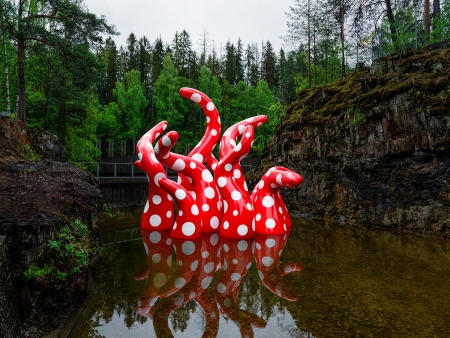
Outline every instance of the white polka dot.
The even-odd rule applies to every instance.
[[[177,183],[180,184],[182,183],[182,179],[181,176],[177,176]]]
[[[168,245],[168,246],[172,244],[172,241],[169,237],[166,241],[166,245]]]
[[[196,198],[196,193],[193,191],[190,192],[190,193],[192,197],[194,200],[195,202]]]
[[[254,120],[254,117],[250,117],[246,119],[246,121],[251,122]]]
[[[190,162],[190,167],[193,169],[197,168],[196,167],[196,163],[193,161]]]
[[[168,136],[164,136],[162,139],[162,144],[167,147],[168,146],[172,145],[171,144],[171,141],[169,137]]]
[[[143,212],[146,213],[148,211],[149,207],[149,201],[147,200],[145,207]]]
[[[142,160],[142,153],[138,153],[138,157],[141,162]]]
[[[238,126],[239,135],[240,134],[242,134],[243,133],[245,129],[245,125],[242,125]]]
[[[154,231],[150,233],[149,238],[152,243],[156,244],[160,242],[161,238],[161,234],[157,231]]]
[[[256,217],[256,221],[260,221],[261,219],[261,214],[257,214]]]
[[[160,150],[159,148],[159,144],[156,144],[154,148],[154,152],[157,154],[159,154]]]
[[[195,292],[190,292],[189,294],[189,298],[192,299],[196,296]]]
[[[210,238],[210,244],[214,246],[217,245],[217,244],[219,240],[219,238],[220,238],[218,233],[214,233]]]
[[[255,231],[255,221],[253,218],[252,223],[252,230]]]
[[[160,178],[164,178],[167,176],[163,173],[159,173],[155,175],[154,179],[154,183],[158,186],[159,186],[159,182],[158,182]]]
[[[264,274],[260,271],[258,269],[258,274],[261,280],[264,280]]]
[[[213,188],[211,187],[207,187],[204,191],[205,196],[209,199],[213,199],[215,196],[215,192]]]
[[[183,216],[183,211],[181,210],[179,210],[179,214],[178,212],[179,216]]]
[[[208,276],[206,277],[202,280],[201,285],[202,289],[207,289],[211,282],[213,278],[212,276]]]
[[[203,157],[202,155],[197,153],[198,154],[194,154],[192,157],[192,159],[193,159],[200,163],[203,163]]]
[[[217,229],[219,225],[219,221],[218,217],[215,216],[211,218],[210,223],[210,224],[213,229]]]
[[[239,169],[235,169],[233,173],[235,178],[238,179],[241,177],[241,171]]]
[[[248,191],[247,183],[244,181],[244,190],[247,191]]]
[[[186,193],[185,191],[181,189],[177,189],[175,193],[175,195],[178,200],[182,200],[186,197]]]
[[[161,260],[161,255],[156,253],[156,255],[155,253],[152,257],[152,262],[156,264],[160,262]]]
[[[220,281],[217,285],[217,291],[220,293],[225,293],[226,291],[226,286],[222,283]]]
[[[266,256],[264,257],[263,257],[261,261],[264,266],[269,267],[273,264],[274,260],[272,257]]]
[[[162,198],[158,195],[154,195],[152,199],[152,202],[156,205],[160,204],[162,200]]]
[[[251,136],[251,133],[247,132],[245,135],[246,138],[247,136],[247,138]]]
[[[229,223],[230,222],[226,221],[223,223],[223,227],[225,230],[228,229],[229,225]]]
[[[226,200],[223,201],[224,205],[224,213],[227,212],[228,208],[228,204]]]
[[[150,156],[151,160],[156,163],[160,163],[159,162],[156,158],[155,154],[152,152]]]
[[[212,102],[208,102],[208,104],[206,106],[207,110],[212,111],[213,111],[215,107],[213,103]]]
[[[232,301],[228,298],[224,300],[224,306],[226,307],[230,307],[232,305]],[[235,323],[239,328],[240,324],[239,323],[235,322]]]
[[[279,186],[275,184],[271,183],[271,188],[275,189],[279,188]]]
[[[238,191],[237,192],[236,190],[231,193],[231,198],[236,201],[240,200],[242,198],[242,194]]]
[[[177,222],[175,221],[173,226],[173,230],[175,230],[177,227]]]
[[[167,260],[166,261],[167,264],[170,268],[172,265],[172,256],[168,256]]]
[[[276,223],[273,219],[270,218],[266,220],[265,224],[267,228],[272,229],[275,227]]]
[[[178,171],[184,170],[185,166],[185,162],[181,159],[177,159],[174,163],[172,167],[173,170]]]
[[[292,266],[288,265],[286,265],[285,267],[284,265],[284,270],[287,274],[288,273],[292,272],[293,268],[292,270]]]
[[[167,211],[166,216],[168,218],[170,218],[172,215],[172,211],[168,210],[170,211]]]
[[[209,183],[213,182],[213,178],[211,174],[208,169],[204,169],[202,172],[202,178],[205,182]]]
[[[260,181],[258,187],[259,185],[259,189],[262,189],[264,186],[264,181],[260,180],[262,181]]]
[[[257,127],[259,127],[263,125],[262,121],[261,123],[260,121],[257,125]]]
[[[219,200],[217,203],[217,208],[220,212],[222,206],[222,202]]]
[[[182,233],[186,236],[192,236],[194,234],[195,230],[195,225],[191,222],[187,222],[183,224],[182,229]]]
[[[182,244],[182,252],[186,255],[191,255],[195,250],[195,244],[191,241],[187,241]]]
[[[233,213],[234,216],[237,216],[238,215],[238,211],[236,210],[234,210]]]
[[[168,193],[167,197],[169,201],[173,201],[173,199],[171,195],[169,194]]]
[[[217,166],[217,163],[215,163],[211,166],[212,170],[215,170]]]
[[[252,262],[249,262],[246,267],[247,270],[250,269],[250,268],[252,264]]]
[[[219,177],[217,180],[217,185],[220,187],[224,187],[227,183],[227,179],[224,177]]]
[[[199,215],[199,210],[197,206],[198,205],[193,204],[191,208],[191,211],[193,215]]]
[[[238,281],[241,277],[242,276],[238,273],[232,273],[231,278],[231,280],[236,281]]]
[[[162,287],[166,282],[166,276],[165,274],[161,272],[156,274],[153,279],[153,284],[158,288]]]
[[[216,315],[213,311],[210,315],[211,320],[212,319],[215,319],[216,317]]]
[[[197,269],[199,262],[200,261],[196,260],[195,261],[191,263],[191,271],[195,271]]]
[[[206,120],[208,124],[209,123],[211,119],[210,118],[209,116],[206,116]]]
[[[217,130],[213,129],[211,131],[211,135],[216,136],[217,134]]]
[[[244,240],[242,240],[238,242],[237,246],[240,251],[244,251],[248,249],[248,242]]]
[[[276,178],[277,183],[280,185],[282,185],[282,175],[280,174],[278,174]]]
[[[283,227],[286,232],[287,230],[286,224],[283,224]]]
[[[224,251],[227,252],[229,251],[229,248],[227,244],[224,244],[223,247]]]
[[[226,171],[231,171],[233,167],[231,164],[226,164],[224,168]]]
[[[270,196],[265,196],[262,200],[262,205],[267,208],[272,207],[274,204],[274,199]]]
[[[215,267],[215,263],[214,262],[210,262],[206,264],[205,263],[203,270],[204,268],[205,273],[209,273],[208,274],[214,271]]]
[[[236,259],[234,259],[232,260],[233,264],[238,264],[238,260]]]
[[[279,211],[282,215],[283,213],[283,211],[281,207],[279,207]]]
[[[152,225],[154,227],[159,226],[161,223],[161,217],[158,215],[152,215],[149,221],[151,226]]]
[[[209,205],[207,204],[203,204],[202,209],[205,213],[206,212],[209,210]]]
[[[202,251],[202,257],[206,259],[209,255],[209,252],[208,251],[204,251],[203,253]]]
[[[238,227],[237,231],[240,236],[245,236],[248,232],[248,227],[245,225],[243,224]]]
[[[239,152],[242,148],[242,143],[240,143],[235,147],[234,147],[233,151],[235,152]]]
[[[270,238],[268,239],[267,239],[265,243],[267,247],[271,248],[275,246],[276,245],[276,241],[274,239]]]
[[[180,277],[176,279],[175,279],[174,283],[175,287],[180,288],[182,288],[185,284],[186,282],[184,278]]]
[[[252,205],[250,203],[246,203],[248,204],[246,205],[248,210],[251,211],[252,209]]]
[[[202,102],[201,101],[201,95],[197,93],[196,93],[192,94],[192,95],[190,99],[195,102],[198,103]]]

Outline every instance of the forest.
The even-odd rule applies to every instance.
[[[117,147],[122,140],[135,141],[158,121],[168,120],[170,129],[179,131],[181,148],[188,143],[193,147],[202,136],[205,122],[202,111],[193,103],[183,99],[178,93],[179,88],[186,86],[195,88],[207,94],[215,103],[221,115],[223,132],[233,124],[250,116],[264,114],[270,118],[268,124],[258,129],[252,154],[258,155],[273,134],[288,105],[293,102],[298,91],[330,83],[344,76],[358,64],[370,65],[373,59],[394,52],[437,44],[447,45],[450,34],[450,0],[295,0],[286,12],[287,33],[283,38],[283,48],[276,52],[270,41],[257,42],[229,41],[217,45],[205,29],[196,42],[187,31],[176,32],[172,41],[163,41],[159,36],[152,42],[145,36],[139,37],[129,31],[125,46],[117,46],[113,38],[119,34],[112,23],[91,13],[82,0],[0,0],[0,38],[1,42],[0,93],[0,111],[11,112],[11,118],[25,122],[28,128],[49,130],[63,140],[66,147],[66,160],[77,162],[97,161],[100,155],[96,145],[99,140],[106,141],[113,140]],[[150,32],[154,37],[159,32]]]

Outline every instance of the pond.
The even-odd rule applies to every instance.
[[[143,239],[125,241],[104,246],[92,271],[96,286],[70,337],[317,337],[447,337],[450,327],[450,242],[408,234],[321,221],[293,218],[293,228],[288,236],[256,237],[254,241],[233,241],[221,239],[216,235],[203,236],[199,241],[180,242],[169,239],[168,234],[143,232]]]

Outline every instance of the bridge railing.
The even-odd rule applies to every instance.
[[[129,178],[146,178],[146,173],[142,170],[135,166],[134,163],[122,163],[100,162],[80,162],[76,165],[80,165],[88,171],[92,173],[96,178],[122,178],[120,179]],[[167,175],[172,179],[177,177],[178,173],[171,169],[165,168]],[[241,167],[243,172],[245,173],[251,170],[254,166],[250,164],[242,164]]]

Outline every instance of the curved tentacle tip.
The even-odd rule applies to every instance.
[[[142,170],[143,170],[143,166],[141,160],[138,160],[134,162],[135,166]]]
[[[154,152],[160,156],[162,156],[166,155],[175,144],[178,140],[179,134],[175,131],[171,131],[165,135],[158,142],[155,146],[154,148]]]

